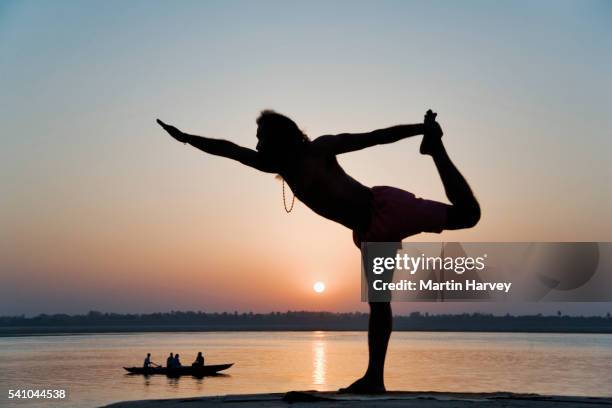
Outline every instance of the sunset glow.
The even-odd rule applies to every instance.
[[[251,149],[257,144],[255,119],[262,109],[275,109],[295,120],[308,136],[368,131],[401,123],[419,123],[428,107],[438,111],[447,149],[471,185],[483,209],[477,228],[411,237],[409,241],[612,241],[612,189],[609,159],[612,125],[609,119],[612,55],[609,49],[608,11],[575,3],[487,3],[471,8],[455,2],[323,2],[319,3],[243,2],[239,8],[222,2],[140,3],[110,7],[104,2],[5,2],[0,9],[0,40],[3,138],[0,142],[0,314],[82,313],[92,309],[113,312],[149,312],[173,310],[240,311],[305,310],[366,311],[368,306],[360,300],[360,257],[349,230],[316,214],[296,199],[294,211],[287,215],[283,207],[281,183],[275,177],[176,142],[154,122],[158,117],[188,133],[229,140]],[[345,171],[365,186],[390,185],[429,199],[448,202],[434,163],[419,153],[420,138],[337,156]],[[413,304],[397,304],[396,311],[414,311]],[[320,293],[312,285],[322,278],[319,271],[325,271]],[[428,304],[418,309],[430,311],[447,306]],[[565,27],[582,27],[568,34]]]

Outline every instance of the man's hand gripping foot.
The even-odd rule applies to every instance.
[[[440,126],[436,121],[437,113],[432,112],[432,110],[427,110],[424,120],[424,128],[425,126],[424,134],[420,148],[420,153],[426,155],[433,155],[442,148],[441,136],[443,136],[443,132]]]

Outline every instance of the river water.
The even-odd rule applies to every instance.
[[[206,333],[152,333],[11,337],[0,338],[0,406],[32,407],[37,406],[98,406],[122,400],[188,397],[206,395],[282,392],[293,390],[333,390],[347,385],[363,373],[367,363],[367,337],[365,332],[210,332]],[[579,334],[398,332],[393,334],[387,359],[386,384],[389,390],[480,391],[498,391],[566,395],[612,396],[612,335],[598,334]],[[158,376],[149,377],[126,375],[123,366],[140,366],[147,352],[151,352],[153,361],[164,363],[169,352],[180,353],[183,364],[191,364],[198,351],[203,351],[207,364],[236,363],[224,376],[201,378],[183,377],[175,379]],[[8,399],[9,389],[44,389],[67,389],[68,399],[61,401]]]

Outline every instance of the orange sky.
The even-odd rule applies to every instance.
[[[157,116],[189,132],[228,139],[254,148],[255,120],[259,110],[272,107],[292,117],[312,138],[321,134],[371,130],[396,124],[418,122],[429,107],[439,110],[448,150],[482,202],[483,216],[477,229],[412,237],[421,241],[603,241],[612,239],[610,165],[612,125],[607,111],[612,101],[610,30],[595,9],[566,5],[552,9],[534,4],[529,12],[515,5],[489,5],[467,12],[463,6],[352,5],[348,14],[340,5],[257,7],[246,4],[240,10],[204,3],[181,7],[129,5],[121,11],[78,6],[16,3],[1,9],[0,39],[3,137],[0,152],[0,264],[2,279],[0,314],[101,310],[140,311],[179,309],[228,310],[365,310],[359,299],[359,259],[349,230],[320,218],[299,202],[289,216],[282,209],[280,182],[266,175],[174,142],[153,122]],[[342,156],[340,162],[350,174],[367,185],[393,185],[430,199],[446,200],[432,161],[418,154],[418,139]],[[310,287],[319,279],[329,287],[323,295],[315,295]]]

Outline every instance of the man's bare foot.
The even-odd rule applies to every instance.
[[[441,149],[442,145],[441,138],[443,134],[442,130],[440,126],[436,121],[437,112],[436,114],[430,110],[428,110],[425,116],[424,122],[425,130],[420,148],[420,153],[426,155],[433,155]]]
[[[373,381],[364,376],[353,383],[348,387],[339,389],[339,393],[362,394],[379,394],[387,392],[383,382]]]

